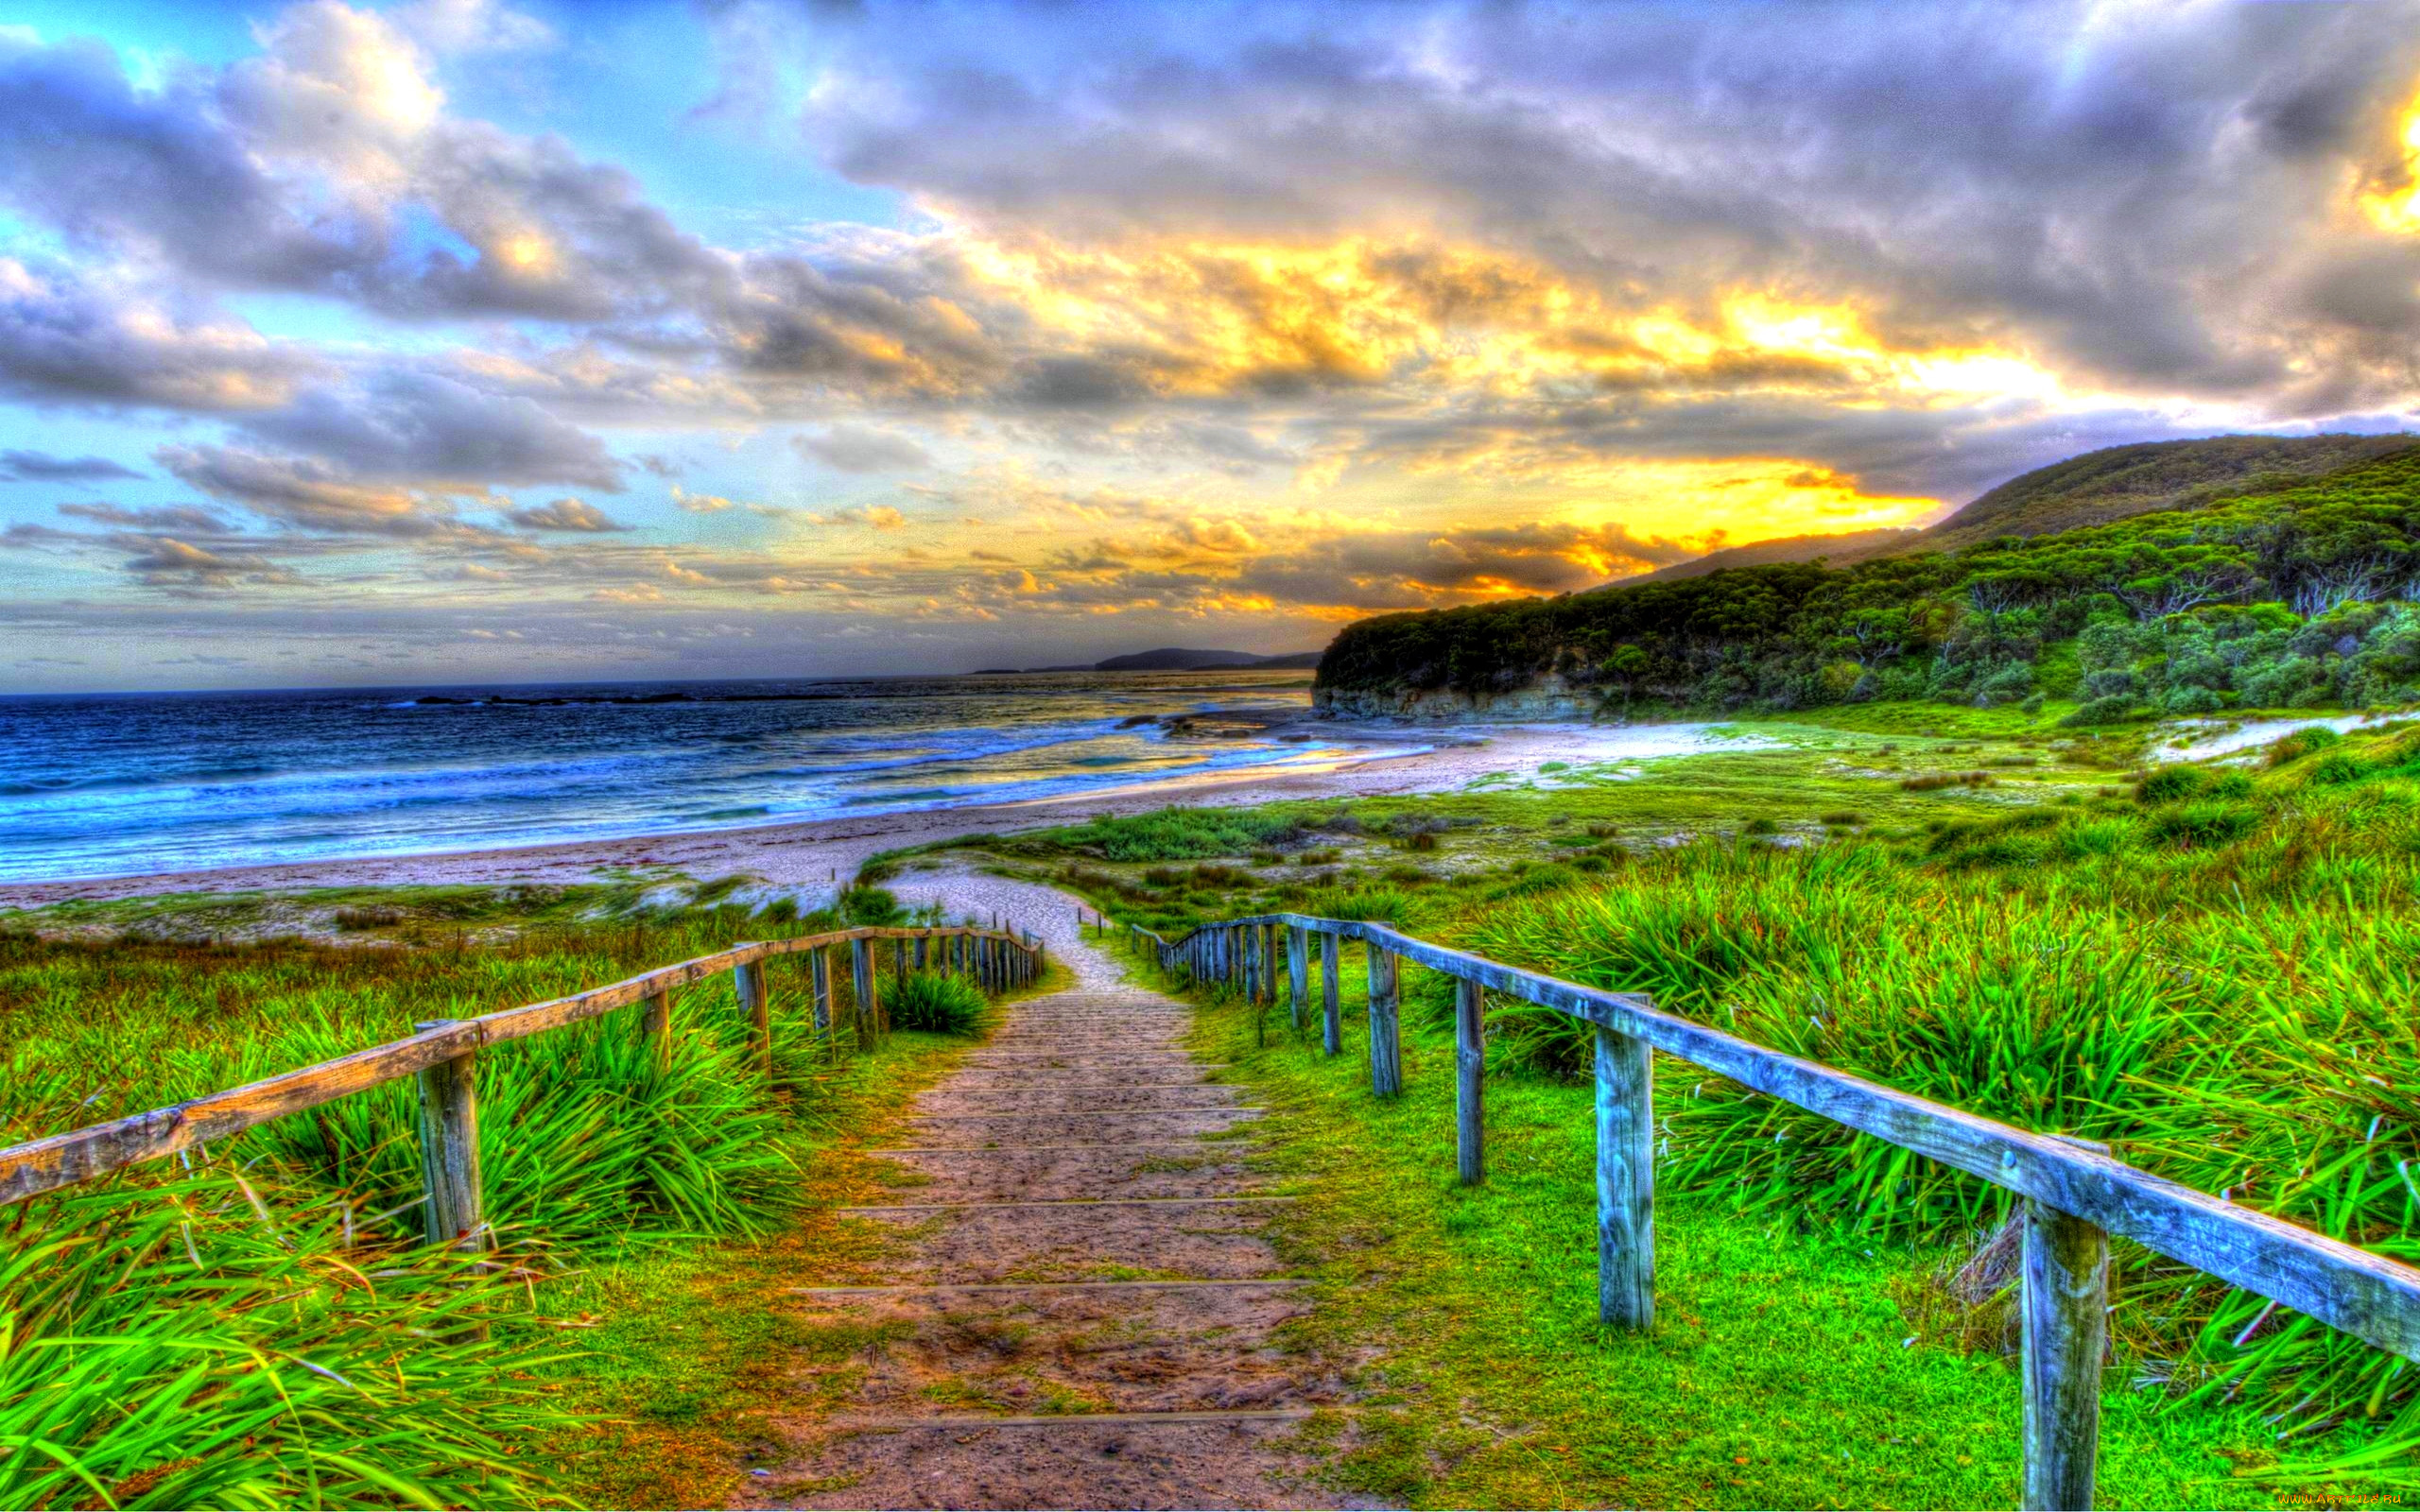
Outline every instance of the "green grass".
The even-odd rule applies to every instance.
[[[408,1083],[381,1087],[199,1150],[12,1207],[0,1232],[0,1505],[541,1505],[663,1482],[682,1382],[732,1373],[710,1361],[756,1358],[739,1319],[699,1359],[676,1332],[648,1336],[643,1314],[709,1288],[705,1271],[734,1242],[808,1255],[838,1146],[899,1103],[917,1068],[940,1063],[963,1039],[901,1034],[869,1061],[811,1029],[801,971],[774,969],[774,1056],[769,1081],[742,1052],[745,1031],[727,976],[680,992],[668,1067],[639,1045],[630,1012],[483,1053],[478,1070],[483,1184],[499,1242],[486,1267],[419,1243],[416,1115]],[[415,1020],[475,1014],[597,985],[751,937],[831,927],[823,916],[785,925],[734,906],[649,910],[602,921],[552,900],[458,909],[492,928],[426,947],[182,943],[136,936],[112,944],[0,934],[0,1142],[16,1143],[234,1085],[406,1034]],[[223,926],[228,916],[207,902],[142,912],[175,928]],[[343,906],[424,919],[425,898],[347,897]],[[262,907],[271,917],[322,909],[324,898]],[[610,1356],[590,1350],[597,1324],[615,1341]],[[661,1389],[631,1400],[640,1378]]]
[[[2106,1140],[2136,1164],[2402,1259],[2420,1259],[2420,1052],[2409,1034],[2420,923],[2420,729],[2296,736],[2226,765],[2124,772],[2106,743],[2019,734],[2002,739],[1812,734],[1798,726],[1783,749],[1659,764],[1620,788],[1490,792],[1350,806],[1295,806],[1292,820],[1343,860],[1242,870],[1209,862],[1158,879],[1103,862],[1061,862],[1056,874],[1116,914],[1174,933],[1200,919],[1285,909],[1343,917],[1342,900],[1385,888],[1384,917],[1417,934],[1565,977],[1629,991],[1771,1045],[2025,1126]],[[1819,1257],[1788,1284],[1820,1289],[1844,1264],[1902,1308],[1916,1355],[1998,1343],[2006,1301],[1966,1306],[1926,1278],[1973,1250],[2009,1212],[1999,1191],[1675,1062],[1660,1071],[1661,1194],[1690,1224],[1806,1242]],[[2402,1491],[2420,1485],[2420,1396],[2404,1363],[2121,1242],[2113,1388],[2158,1443],[2221,1444],[2258,1484]],[[1584,1037],[1561,1017],[1503,1002],[1491,1005],[1491,1120],[1550,1106],[1578,1144],[1547,1160],[1573,1203],[1586,1198]],[[1385,873],[1388,836],[1408,813],[1448,825],[1452,847],[1430,869]],[[1449,1002],[1440,980],[1415,971],[1406,986],[1406,1021],[1438,1054]],[[1404,1137],[1340,1107],[1325,1148],[1393,1152]],[[1466,1348],[1503,1371],[1503,1421],[1551,1415],[1480,1336]],[[2160,1497],[2193,1501],[2205,1469],[2177,1462]],[[1903,786],[1911,775],[1981,770],[1990,785]],[[1545,1228],[1508,1220],[1506,1245],[1544,1243]],[[1383,1161],[1366,1175],[1382,1188],[1411,1177]],[[2261,1416],[2256,1434],[2221,1410],[2240,1405]],[[1973,1500],[1944,1483],[1924,1495]]]
[[[1913,1276],[1953,1255],[1946,1247],[1898,1248],[1738,1214],[1705,1197],[1663,1195],[1657,1212],[1658,1329],[1646,1338],[1611,1333],[1596,1322],[1591,1093],[1585,1086],[1512,1067],[1492,1073],[1488,1093],[1489,1181],[1477,1191],[1455,1188],[1450,1039],[1416,1023],[1406,1024],[1406,1096],[1388,1104],[1369,1096],[1358,967],[1348,971],[1346,1054],[1331,1061],[1284,1032],[1256,1049],[1253,1013],[1229,1000],[1201,1014],[1196,1044],[1275,1111],[1255,1129],[1269,1143],[1268,1171],[1302,1195],[1284,1222],[1297,1255],[1323,1283],[1297,1343],[1334,1357],[1375,1360],[1357,1383],[1370,1398],[1350,1420],[1313,1425],[1339,1486],[1414,1506],[1979,1506],[2014,1504],[2020,1470],[2017,1383],[2009,1362],[1909,1340],[1920,1331],[1899,1301]],[[2229,1477],[2274,1462],[2268,1431],[2247,1411],[2167,1412],[2162,1398],[2125,1390],[2119,1370],[2105,1401],[2101,1462],[2103,1505],[2267,1505],[2273,1492]],[[1686,1088],[1688,1070],[1668,1061],[1658,1071],[1667,1097]]]

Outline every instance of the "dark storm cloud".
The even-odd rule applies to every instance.
[[[141,478],[145,474],[100,456],[64,457],[31,450],[9,449],[0,451],[0,481],[58,482],[91,482]]]

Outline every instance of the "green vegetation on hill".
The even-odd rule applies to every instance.
[[[2411,443],[2411,436],[2330,434],[2308,437],[2234,436],[2104,448],[2029,472],[1987,491],[1909,543],[1908,549],[1947,551],[2006,535],[2035,536],[2100,524],[2152,511],[2202,507],[2224,498],[2285,490],[2298,484],[2400,451]]]
[[[1887,558],[1838,569],[1784,563],[1560,597],[1374,618],[1346,627],[1320,664],[1318,688],[1381,696],[1443,689],[1481,697],[1519,689],[1551,673],[1596,696],[1609,714],[1652,710],[1772,711],[1911,698],[1991,704],[2074,698],[2076,724],[2251,708],[2394,705],[2420,696],[2420,610],[2410,602],[2420,563],[2420,446],[2289,490],[2028,539],[2002,537],[1955,552]]]

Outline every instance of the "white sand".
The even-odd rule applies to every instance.
[[[2162,732],[2169,738],[2147,758],[2153,764],[2203,761],[2267,745],[2297,730],[2324,727],[2341,733],[2390,719],[2409,719],[2408,712],[2303,718],[2258,719],[2197,739],[2209,725],[2182,725]]]
[[[0,909],[38,907],[69,900],[103,900],[172,892],[294,891],[318,887],[440,885],[566,884],[591,880],[608,868],[665,868],[706,881],[739,873],[753,874],[813,902],[875,852],[970,834],[1077,822],[1097,815],[1126,815],[1168,806],[1242,806],[1280,799],[1390,796],[1455,791],[1494,773],[1531,781],[1547,762],[1572,765],[1757,747],[1763,739],[1720,735],[1707,725],[1389,727],[1311,724],[1303,729],[1328,740],[1347,731],[1360,741],[1431,746],[1413,754],[1342,761],[1330,770],[1149,784],[1034,802],[912,812],[524,848],[285,864],[60,882],[0,884]]]

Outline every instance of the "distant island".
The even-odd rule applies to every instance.
[[[1270,656],[1229,650],[1175,647],[1166,647],[1108,658],[1095,662],[1020,668],[983,668],[971,675],[978,676],[1076,672],[1145,672],[1224,670],[1308,670],[1317,668],[1323,651],[1311,650]]]

